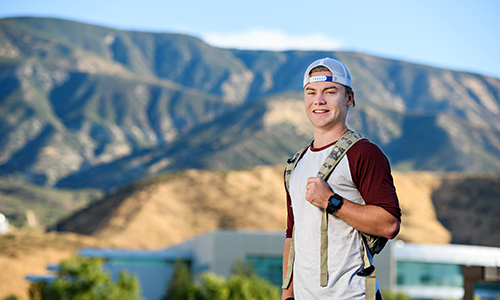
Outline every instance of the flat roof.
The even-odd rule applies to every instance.
[[[172,251],[168,249],[158,251],[142,250],[116,249],[112,248],[82,248],[78,253],[79,255],[87,257],[97,257],[111,259],[120,259],[163,260],[174,261],[178,258],[189,260],[193,255],[191,251]]]
[[[396,241],[394,248],[397,261],[408,261],[421,262],[438,263],[455,264],[469,266],[483,266],[500,267],[500,248],[492,247],[466,245],[446,244],[425,244],[407,243],[400,241]]]

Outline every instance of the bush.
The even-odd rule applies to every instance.
[[[406,294],[402,292],[394,292],[390,290],[386,290],[382,291],[382,296],[383,300],[411,300],[411,298]]]
[[[168,284],[167,292],[164,300],[224,300],[272,300],[279,299],[281,295],[280,289],[269,282],[255,275],[238,274],[233,276],[228,280],[221,276],[210,273],[203,274],[198,285],[191,283],[191,275],[186,264],[181,262],[176,262],[172,278]]]
[[[15,295],[9,295],[2,300],[20,300],[23,299]]]
[[[140,284],[136,277],[124,271],[121,272],[115,282],[111,281],[111,276],[102,269],[102,260],[95,258],[90,258],[77,257],[64,261],[60,264],[55,280],[51,282],[35,282],[31,284],[28,292],[30,300],[64,300],[68,299],[79,300],[142,300]]]

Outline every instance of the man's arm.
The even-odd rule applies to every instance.
[[[288,267],[288,259],[290,248],[292,238],[286,238],[284,246],[283,255],[283,283],[284,281],[287,273]],[[294,296],[293,287],[293,276],[292,278],[289,285],[287,289],[283,289],[282,294],[282,300],[295,297]]]
[[[335,212],[336,215],[350,225],[360,231],[369,234],[384,237],[391,239],[395,237],[398,233],[400,228],[400,224],[399,220],[380,206],[372,205],[361,205],[350,201],[344,198],[344,203],[340,209]],[[306,200],[312,204],[320,208],[326,209],[329,198],[333,193],[327,183],[322,179],[315,177],[308,178],[307,187]]]

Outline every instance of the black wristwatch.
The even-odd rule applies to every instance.
[[[343,197],[335,193],[328,199],[328,205],[326,209],[327,212],[331,214],[332,214],[339,209],[340,209],[343,203]]]

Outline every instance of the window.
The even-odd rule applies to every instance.
[[[282,283],[282,257],[274,257],[254,256],[250,256],[246,258],[246,262],[252,265],[257,275],[268,280],[272,283],[281,287]]]
[[[454,287],[463,287],[463,277],[460,265],[449,264],[431,263],[411,262],[399,261],[397,264],[397,285],[402,286],[431,286]]]

